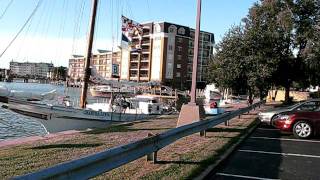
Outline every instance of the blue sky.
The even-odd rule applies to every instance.
[[[9,49],[0,59],[0,68],[8,68],[9,63],[12,59],[18,61],[43,62],[52,62],[56,65],[62,65],[67,66],[69,57],[73,54],[84,54],[86,35],[88,27],[89,14],[91,6],[91,0],[40,0],[41,4],[34,16]],[[95,38],[94,49],[111,49],[112,45],[116,45],[121,34],[120,29],[120,18],[122,14],[139,22],[154,21],[166,21],[192,27],[195,27],[196,4],[196,0],[100,0],[99,5]],[[242,18],[246,16],[248,10],[256,0],[202,0],[202,6],[201,29],[215,34],[216,42],[220,41],[222,37],[232,25],[239,24]],[[0,54],[2,52],[22,26],[37,4],[39,0],[0,0]],[[4,16],[1,16],[5,10],[7,6],[8,8]]]

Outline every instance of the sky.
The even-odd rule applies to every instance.
[[[91,5],[91,0],[0,0],[0,68],[9,68],[9,61],[30,62],[51,62],[56,66],[68,66],[68,60],[72,54],[84,55],[86,43]],[[121,30],[121,14],[140,23],[153,21],[157,22],[162,21],[166,21],[195,28],[196,12],[196,0],[99,0],[97,19],[96,26],[93,49],[93,53],[98,49],[107,49],[112,50],[112,47],[120,44]],[[224,35],[232,25],[238,25],[247,14],[249,9],[256,0],[202,0],[201,29],[215,34],[216,43],[220,41]],[[21,31],[17,37],[6,51],[5,50],[21,29]],[[37,5],[39,5],[33,16],[30,16]],[[30,17],[29,21],[26,20]]]

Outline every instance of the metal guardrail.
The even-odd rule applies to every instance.
[[[37,171],[33,173],[15,177],[12,179],[28,179],[32,180],[39,179],[86,179],[91,178],[108,171],[147,155],[157,151],[166,146],[178,140],[179,139],[195,133],[200,132],[224,122],[225,122],[235,117],[245,113],[265,103],[265,101],[261,101],[248,107],[220,115],[214,117],[210,119],[200,121],[190,124],[169,130],[163,133],[134,142],[109,149],[105,151],[101,152],[74,160],[62,163],[49,168]]]

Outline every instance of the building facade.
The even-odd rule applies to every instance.
[[[167,85],[181,89],[188,88],[191,84],[192,70],[193,54],[195,30],[188,27],[166,22],[156,23],[152,22],[143,24],[143,31],[142,35],[133,35],[130,47],[127,51],[123,50],[121,64],[121,79],[136,81],[158,81],[165,85]],[[213,33],[201,31],[200,34],[198,60],[198,69],[197,84],[200,89],[206,85],[206,76],[209,60],[213,53],[214,37]]]
[[[108,51],[103,51],[99,50],[98,53],[94,53],[92,56],[90,64],[93,69],[93,72],[106,79],[110,79],[113,78],[114,72],[120,70],[114,70],[115,66],[119,66],[121,59],[121,52],[122,51],[118,50],[114,52]],[[82,80],[84,76],[84,72],[85,60],[84,56],[78,56],[74,55],[70,60],[69,58],[69,72],[68,70],[69,79],[73,81],[77,81]]]
[[[10,71],[13,76],[23,77],[27,77],[27,76],[31,77],[40,78],[47,78],[47,74],[53,69],[53,64],[51,63],[39,63],[21,62],[16,62],[12,61],[11,63],[10,61]]]

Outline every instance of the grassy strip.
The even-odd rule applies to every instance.
[[[146,137],[149,132],[155,133],[159,133],[175,127],[177,116],[171,116],[166,119],[162,117],[161,119],[156,119],[152,121],[142,121],[131,123],[117,124],[104,128],[66,136],[58,139],[54,138],[52,139],[34,142],[33,144],[26,144],[0,149],[0,162],[1,166],[0,171],[0,179],[7,179],[11,177],[28,173],[45,168],[50,167],[56,164],[74,159],[91,154],[103,151],[107,149],[141,139]]]
[[[256,125],[256,121],[254,121],[245,129],[241,129],[239,134],[238,135],[227,140],[225,144],[221,147],[208,156],[198,157],[200,155],[196,153],[198,152],[191,152],[186,154],[181,157],[181,160],[187,162],[193,162],[194,159],[204,159],[192,165],[189,165],[189,167],[184,167],[180,164],[174,164],[172,165],[168,168],[162,171],[159,171],[142,177],[141,179],[149,179],[147,180],[154,179],[193,179],[199,175],[202,172],[210,165],[216,162],[219,157],[228,149],[234,144],[239,141],[240,138],[247,133],[248,129],[250,129],[254,126]],[[199,151],[201,151],[200,148]]]

